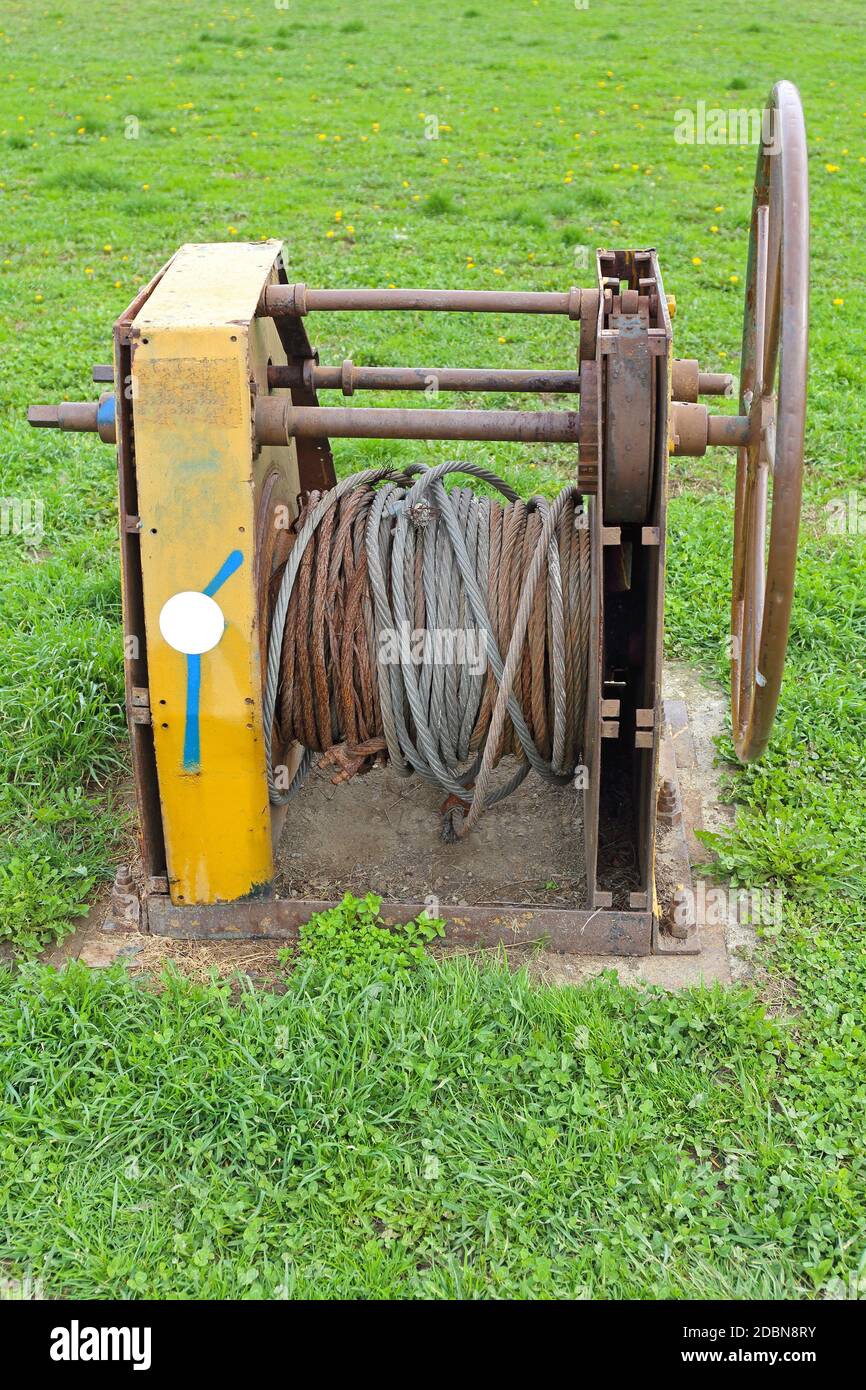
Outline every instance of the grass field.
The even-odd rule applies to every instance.
[[[111,321],[182,241],[284,237],[290,269],[311,284],[405,284],[552,289],[591,281],[581,261],[599,245],[657,245],[667,290],[677,296],[676,353],[736,371],[754,150],[676,144],[678,108],[760,106],[776,77],[793,78],[803,94],[810,145],[813,245],[811,365],[804,528],[788,671],[773,746],[760,765],[731,775],[737,826],[714,849],[735,882],[785,890],[784,924],[763,939],[762,963],[787,1012],[769,1022],[754,991],[645,995],[606,981],[578,990],[537,989],[502,970],[426,964],[396,983],[364,977],[336,986],[324,965],[306,967],[275,997],[172,982],[157,996],[123,977],[30,968],[3,976],[2,1256],[15,1273],[32,1267],[55,1293],[174,1294],[725,1296],[820,1294],[864,1268],[866,1241],[863,1144],[866,837],[866,530],[863,278],[858,259],[866,183],[866,22],[857,0],[840,0],[830,16],[799,0],[759,7],[737,0],[701,25],[693,4],[478,0],[471,6],[278,5],[116,4],[109,17],[83,4],[6,2],[0,22],[0,288],[0,498],[42,504],[42,532],[0,534],[0,936],[25,955],[58,938],[108,874],[128,833],[119,790],[126,769],[113,451],[90,438],[30,432],[23,419],[27,403],[91,396],[90,364],[108,359]],[[724,680],[731,550],[731,462],[721,453],[673,464],[667,648]],[[570,328],[533,318],[335,316],[315,324],[323,361],[570,366]],[[476,444],[461,450],[529,490],[555,491],[574,465],[569,452]],[[335,448],[341,472],[383,457],[452,456],[445,446],[344,442]],[[844,535],[828,525],[828,504],[848,518]]]

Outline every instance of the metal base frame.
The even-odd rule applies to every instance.
[[[653,915],[649,912],[553,909],[479,905],[470,907],[441,908],[445,921],[445,945],[476,947],[533,945],[562,954],[645,956],[653,951]],[[146,928],[150,934],[184,940],[229,940],[263,937],[291,942],[297,940],[300,927],[314,915],[339,905],[333,900],[272,899],[176,908],[165,895],[151,895],[145,902]],[[392,926],[406,922],[424,911],[424,904],[384,901],[380,910],[385,925]]]

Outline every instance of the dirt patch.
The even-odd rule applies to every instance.
[[[444,904],[528,904],[565,908],[585,901],[584,856],[579,796],[570,788],[553,788],[532,773],[512,795],[489,809],[467,840],[446,844],[441,833],[442,792],[415,778],[401,778],[387,768],[377,768],[367,775],[335,788],[326,773],[315,771],[290,807],[277,856],[279,896],[302,898],[334,898],[347,891],[357,895],[373,891],[385,898],[417,902],[435,899]]]

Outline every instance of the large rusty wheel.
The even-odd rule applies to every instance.
[[[733,736],[738,758],[745,763],[760,757],[767,744],[779,699],[792,605],[801,501],[806,399],[808,317],[809,230],[807,152],[802,104],[795,85],[783,80],[772,89],[757,165],[751,224],[741,364],[740,413],[751,418],[751,442],[738,450],[732,597],[732,708]],[[766,545],[769,476],[773,476],[769,549]]]

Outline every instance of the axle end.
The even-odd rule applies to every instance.
[[[97,401],[81,402],[63,402],[57,405],[38,405],[29,407],[27,413],[28,424],[37,428],[50,428],[78,432],[97,432],[104,442],[116,442],[115,400],[113,392],[104,392]]]
[[[55,405],[36,405],[28,407],[27,420],[30,425],[37,428],[60,428],[59,407]]]

